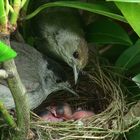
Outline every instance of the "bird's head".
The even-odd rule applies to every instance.
[[[84,39],[80,39],[82,40],[76,40],[75,42],[77,43],[76,47],[73,47],[69,46],[68,50],[69,50],[67,55],[66,57],[66,61],[68,65],[72,67],[74,75],[74,80],[76,85],[78,78],[78,76],[79,72],[86,66],[88,59],[88,50],[87,45]]]
[[[56,59],[56,61],[61,60],[65,62],[71,67],[73,68],[74,74],[75,83],[77,82],[78,76],[79,71],[83,69],[87,63],[88,59],[88,51],[87,42],[86,42],[84,37],[83,22],[78,12],[72,9],[66,8],[52,8],[54,9],[47,10],[43,12],[39,15],[34,18],[31,25],[36,25],[32,27],[31,27],[34,33],[35,37],[34,45],[35,45],[37,49],[46,54],[54,59]]]
[[[72,114],[72,110],[69,104],[67,103],[58,102],[58,103],[53,104],[47,107],[47,108],[55,117],[62,118],[65,120],[67,120],[71,118]]]
[[[57,45],[55,44],[53,45],[57,47],[55,54],[57,54],[58,58],[59,58],[64,61],[71,67],[72,67],[74,73],[74,77],[75,83],[77,83],[78,75],[80,71],[81,70],[85,67],[88,61],[88,48],[87,43],[84,38],[76,33],[70,32],[66,33],[68,32],[64,30],[62,30],[59,35],[59,32],[55,37],[57,41]]]

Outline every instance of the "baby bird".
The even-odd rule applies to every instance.
[[[55,117],[59,118],[63,118],[63,120],[67,120],[71,119],[72,114],[72,110],[69,104],[67,103],[59,103],[52,105],[46,108],[49,110],[50,110],[50,111]]]
[[[73,113],[72,118],[73,120],[77,120],[87,118],[93,116],[95,114],[91,111],[79,110],[80,111],[75,111],[77,112]]]
[[[66,102],[62,103],[63,102],[59,103],[61,102],[54,104],[47,107],[47,108],[55,117],[60,119],[60,118],[64,120],[64,121],[69,120],[78,120],[90,117],[94,115],[95,114],[91,111],[83,110],[82,109],[78,110],[76,110],[73,114],[71,106],[67,103]]]
[[[83,69],[86,65],[88,60],[88,51],[87,42],[85,41],[83,28],[82,23],[82,21],[79,14],[76,10],[68,8],[56,7],[58,8],[54,7],[52,8],[48,8],[42,11],[37,15],[33,18],[32,18],[28,28],[27,27],[27,32],[29,31],[31,32],[26,35],[29,39],[29,35],[30,33],[34,40],[34,44],[38,50],[47,55],[57,60],[61,60],[65,62],[71,67],[73,68],[75,83],[77,83],[78,75],[79,71]],[[52,0],[32,0],[29,5],[30,13],[41,5],[47,2],[52,2]]]
[[[37,114],[41,117],[42,120],[49,122],[62,122],[64,120],[62,118],[58,118],[54,116],[53,115],[50,111],[46,110],[44,111],[43,111]]]

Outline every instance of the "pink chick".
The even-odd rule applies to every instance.
[[[44,111],[40,113],[39,112],[39,116],[40,116],[42,120],[49,122],[62,122],[64,120],[62,118],[58,118],[53,115],[50,111],[46,110]]]
[[[72,116],[73,121],[74,120],[77,120],[90,117],[94,115],[95,114],[91,111],[79,110],[81,111],[76,111]]]
[[[58,118],[62,118],[63,120],[67,120],[71,119],[72,114],[72,110],[69,104],[67,103],[59,103],[55,105],[53,105],[49,107],[51,109],[49,109],[52,114],[56,117]]]

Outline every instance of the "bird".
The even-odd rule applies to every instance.
[[[11,40],[11,45],[13,49],[17,52],[17,56],[15,59],[15,63],[17,67],[17,70],[21,79],[22,83],[23,83],[27,90],[27,97],[29,104],[30,109],[33,109],[39,106],[48,96],[50,94],[60,90],[65,90],[66,92],[76,94],[70,87],[70,85],[67,80],[67,77],[64,70],[63,69],[59,64],[43,55],[34,48],[24,43],[20,43],[12,41]],[[14,100],[13,99],[10,90],[7,85],[7,84],[4,80],[0,80],[0,98],[1,100],[4,104],[7,109],[11,109],[15,108]]]
[[[84,36],[83,23],[77,10],[69,8],[55,7],[51,8],[48,8],[44,10],[43,10],[34,17],[25,23],[25,28],[24,30],[26,38],[25,40],[30,40],[29,38],[31,37],[34,45],[38,50],[52,58],[58,61],[62,61],[66,63],[73,69],[75,84],[77,83],[78,77],[79,72],[85,67],[88,61],[88,46]],[[36,9],[41,5],[47,2],[50,2],[50,0],[31,0],[29,4],[29,9],[27,13],[30,13]],[[51,0],[52,3],[53,0]],[[29,42],[31,41],[26,41]]]
[[[66,121],[66,120],[70,120],[72,115],[72,111],[71,107],[68,103],[64,102],[65,103],[61,102],[57,102],[57,103],[52,104],[46,108],[56,117],[59,118],[61,118]]]
[[[72,108],[71,108],[70,104],[69,104],[65,102],[56,102],[58,103],[54,103],[47,107],[45,108],[48,110],[52,113],[54,117],[63,119],[63,121],[72,120],[78,120],[90,117],[94,115],[94,112],[86,110],[80,109],[77,110],[73,112]]]
[[[90,117],[94,115],[95,114],[91,111],[81,110],[77,111],[75,111],[71,117],[73,120],[78,120]]]
[[[37,116],[38,115],[42,120],[49,122],[61,122],[64,120],[62,118],[58,118],[54,116],[51,112],[47,110],[45,110],[38,112]]]

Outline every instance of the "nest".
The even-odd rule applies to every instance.
[[[97,140],[111,140],[120,139],[120,136],[124,134],[132,129],[137,127],[140,123],[139,119],[132,117],[129,117],[129,113],[132,114],[128,109],[128,105],[127,100],[124,93],[127,93],[127,88],[123,85],[122,80],[123,77],[117,74],[113,67],[109,66],[105,59],[100,58],[92,52],[91,53],[90,57],[90,62],[80,76],[79,81],[77,85],[73,85],[73,89],[79,94],[79,97],[74,96],[71,94],[67,94],[65,90],[57,93],[51,94],[46,100],[38,109],[42,109],[54,101],[63,102],[68,102],[74,110],[79,107],[86,110],[91,110],[96,114],[91,117],[82,119],[83,120],[72,121],[72,120],[61,122],[48,122],[41,120],[41,118],[35,114],[36,113],[31,112],[31,132],[30,139],[35,140],[71,140],[69,139],[76,140],[94,139]],[[1,139],[11,139],[14,132],[13,129],[8,127],[4,120],[0,120],[0,135]],[[67,67],[68,75],[71,83],[74,83],[71,69]],[[131,122],[130,118],[133,120]],[[130,104],[133,102],[129,103]],[[139,106],[138,109],[139,111]]]
[[[36,139],[42,139],[40,140],[47,139],[51,140],[55,139],[64,140],[74,139],[72,140],[83,139],[106,139],[108,140],[113,139],[117,139],[119,135],[125,132],[123,123],[123,119],[126,107],[124,94],[123,93],[124,89],[121,82],[120,77],[116,76],[112,71],[112,73],[104,65],[100,62],[99,58],[94,58],[92,57],[88,65],[81,76],[80,76],[78,85],[73,87],[80,97],[74,97],[64,92],[60,92],[49,97],[46,102],[48,103],[54,100],[61,101],[65,101],[71,104],[72,108],[82,107],[82,108],[94,111],[95,115],[93,117],[87,118],[81,120],[60,122],[55,123],[42,121],[40,118],[33,113],[32,118],[31,126],[33,131],[36,135]]]

